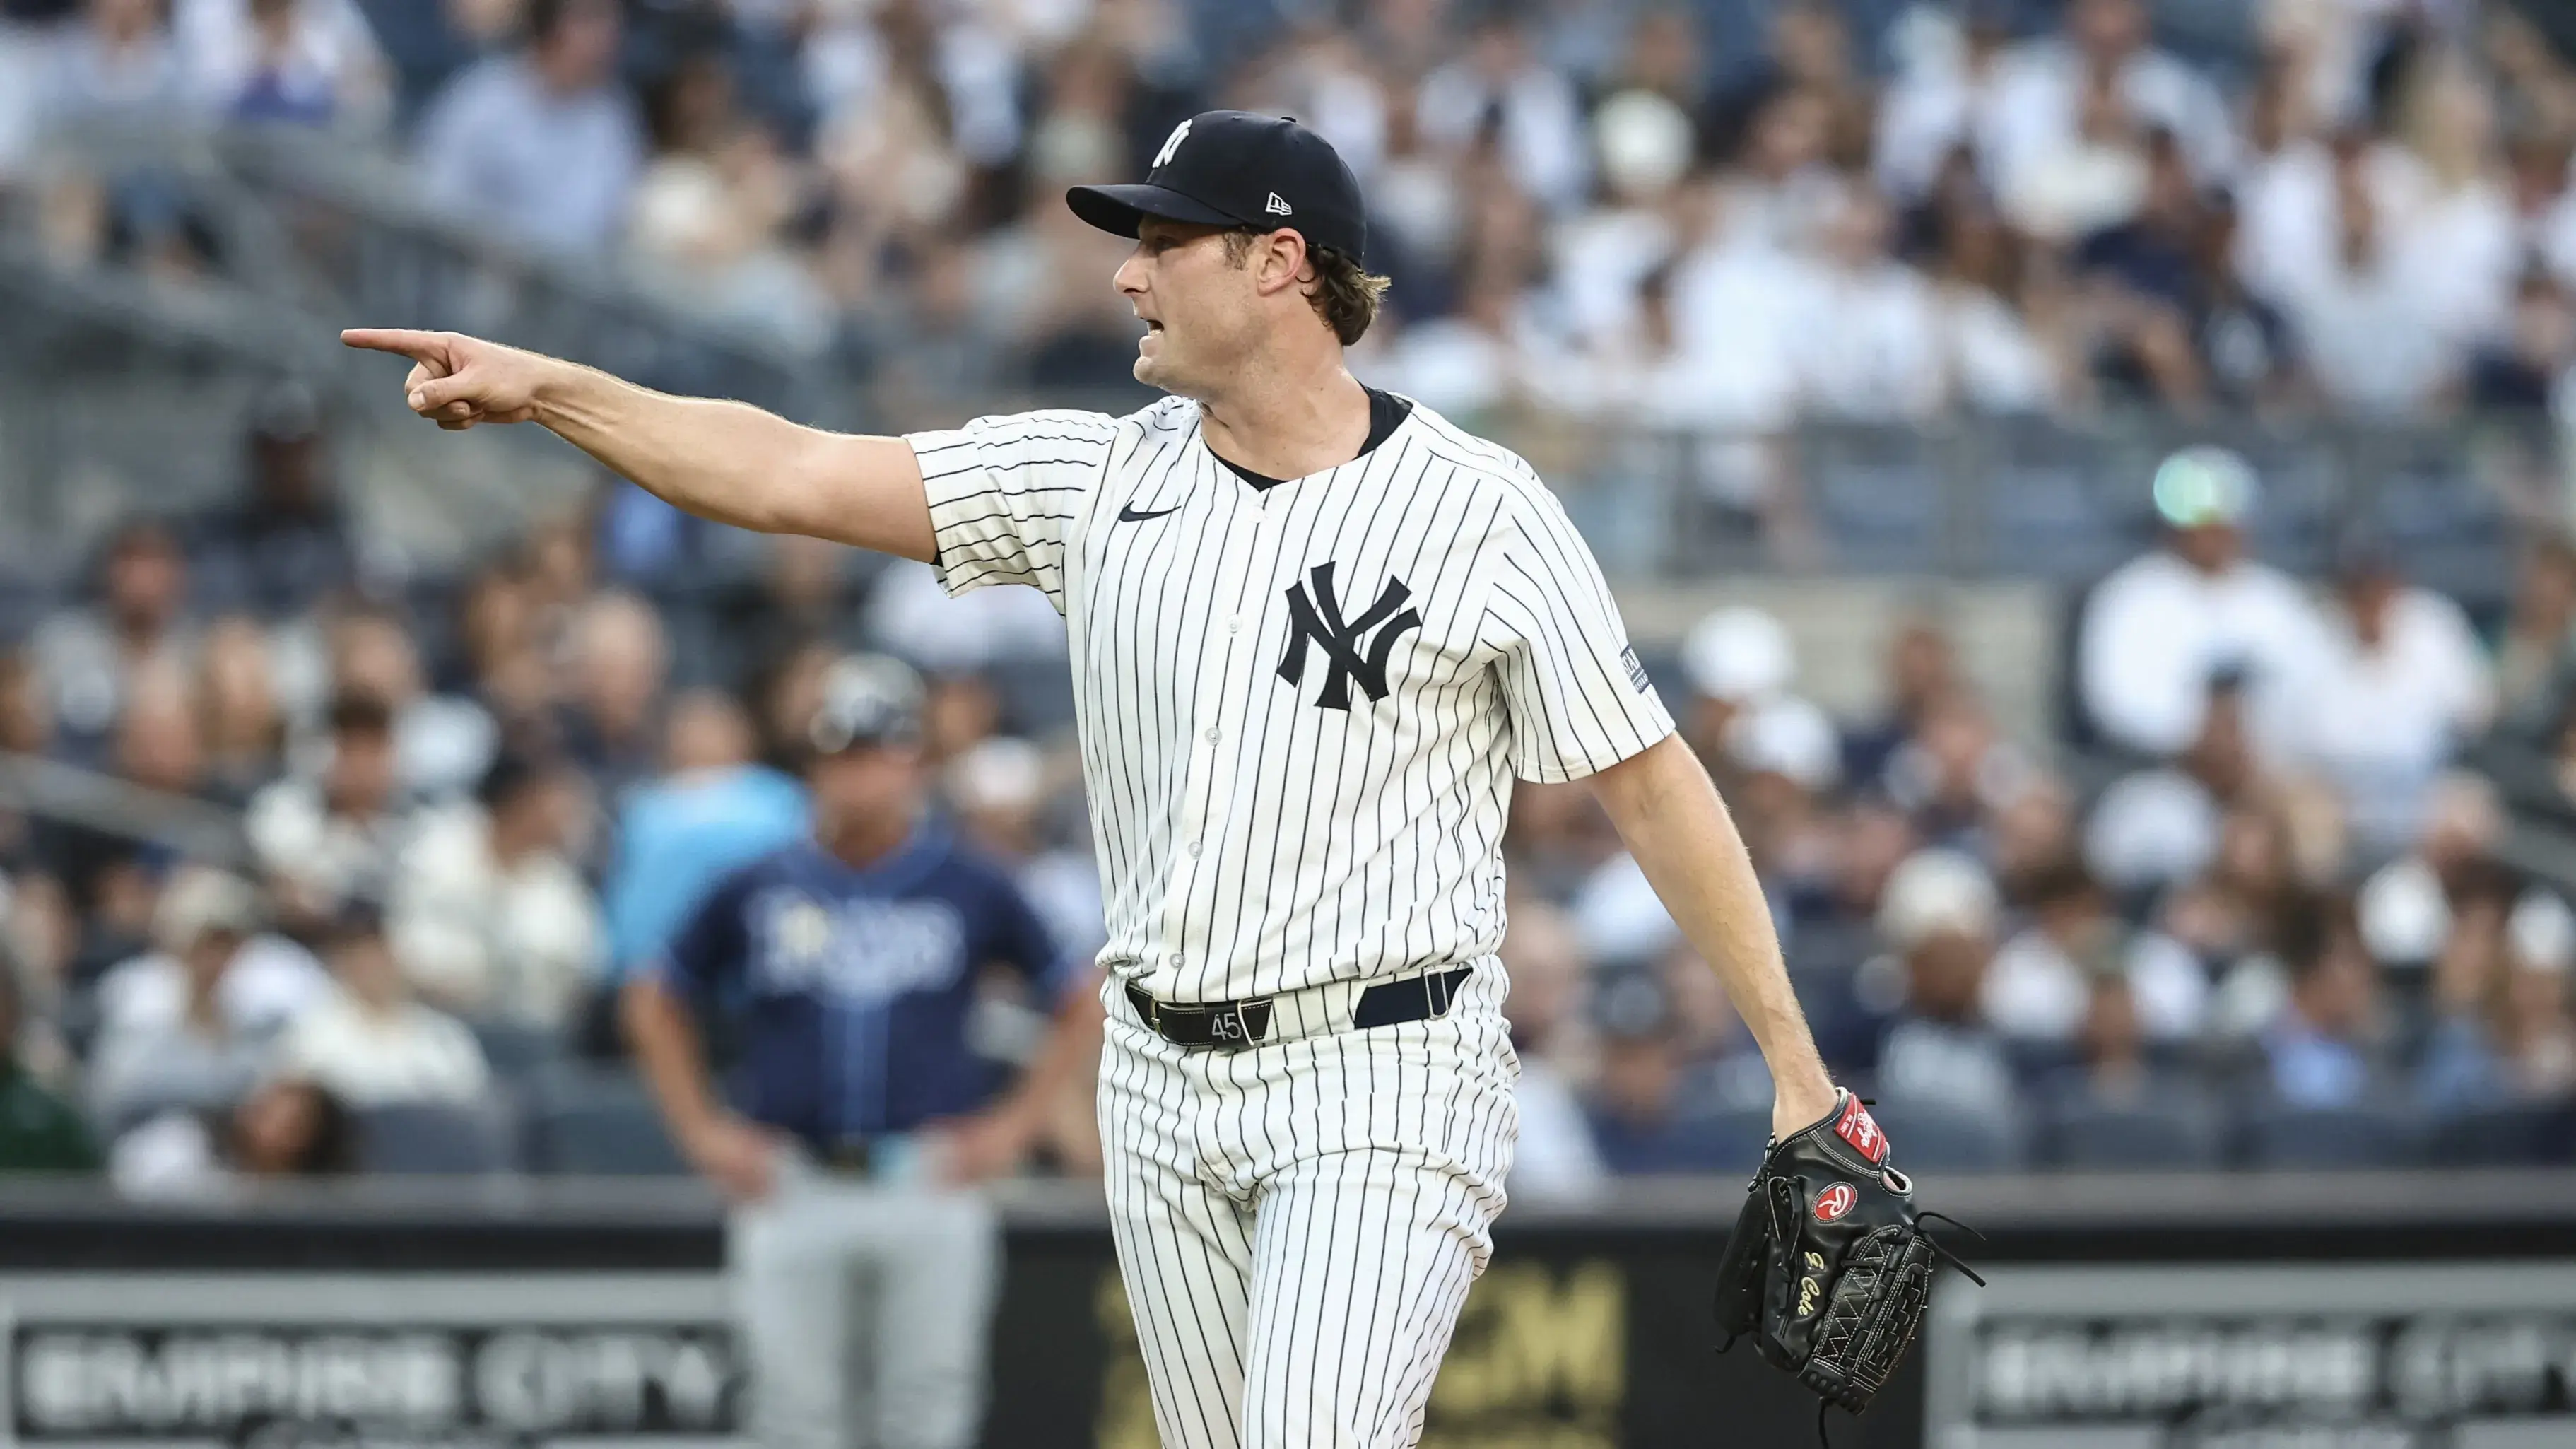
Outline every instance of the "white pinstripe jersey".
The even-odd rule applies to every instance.
[[[942,583],[952,592],[1007,582],[1040,587],[1067,617],[1086,785],[1106,890],[1104,968],[1168,1001],[1235,999],[1472,961],[1496,950],[1503,930],[1502,838],[1513,775],[1550,782],[1582,777],[1645,749],[1673,729],[1633,652],[1597,564],[1556,500],[1516,454],[1462,432],[1419,405],[1381,444],[1351,463],[1261,490],[1223,465],[1203,442],[1196,403],[1171,397],[1128,417],[1040,410],[910,436],[926,478]]]

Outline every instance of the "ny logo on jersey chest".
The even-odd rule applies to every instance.
[[[1391,576],[1376,599],[1363,613],[1346,621],[1333,585],[1334,562],[1314,564],[1306,584],[1293,584],[1284,592],[1292,626],[1287,648],[1276,673],[1292,687],[1302,685],[1310,642],[1325,656],[1326,677],[1314,704],[1321,708],[1347,711],[1350,707],[1350,686],[1355,680],[1373,704],[1388,693],[1387,667],[1399,635],[1421,626],[1420,612],[1407,606],[1409,587]]]

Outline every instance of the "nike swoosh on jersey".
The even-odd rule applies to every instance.
[[[1136,510],[1132,505],[1126,505],[1121,508],[1116,521],[1121,522],[1132,522],[1143,521],[1161,517],[1178,511],[1180,505],[1149,512]]]

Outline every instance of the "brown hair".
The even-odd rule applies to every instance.
[[[1369,273],[1360,260],[1335,249],[1309,246],[1308,255],[1316,279],[1306,293],[1311,304],[1344,346],[1356,345],[1374,321],[1390,278]],[[1258,232],[1240,228],[1225,235],[1229,261],[1242,265]]]

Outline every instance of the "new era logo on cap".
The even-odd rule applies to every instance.
[[[1147,216],[1185,224],[1264,231],[1293,228],[1312,246],[1364,260],[1366,241],[1365,207],[1356,179],[1327,141],[1292,118],[1241,111],[1209,111],[1179,123],[1154,155],[1147,179],[1141,183],[1073,187],[1067,194],[1068,204],[1085,222],[1120,235],[1135,236]]]

